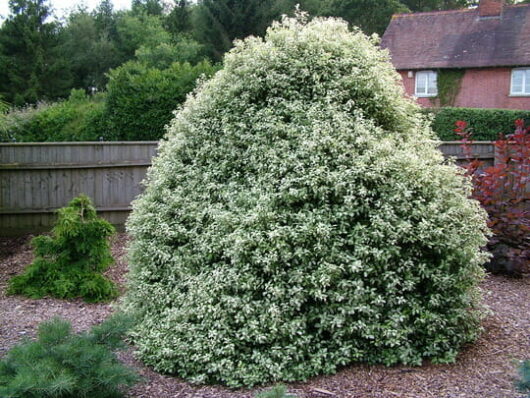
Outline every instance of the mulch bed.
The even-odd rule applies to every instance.
[[[463,350],[455,365],[438,365],[426,364],[421,367],[397,366],[393,367],[358,365],[348,367],[331,376],[316,377],[306,382],[289,384],[289,392],[300,398],[318,398],[329,397],[352,398],[378,397],[423,398],[433,397],[440,398],[483,398],[526,397],[513,388],[519,359],[530,358],[530,278],[514,279],[490,275],[483,283],[484,299],[493,312],[484,322],[485,331],[479,341]],[[32,252],[29,244],[30,236],[12,239],[0,238],[0,356],[25,337],[33,337],[39,323],[56,315],[71,321],[75,331],[87,330],[91,325],[99,323],[112,313],[112,304],[87,304],[80,300],[64,301],[50,298],[35,300],[17,296],[5,296],[5,289],[8,279],[23,270],[32,260]],[[129,397],[146,398],[192,397],[197,398],[252,398],[259,389],[235,391],[216,386],[194,386],[178,378],[157,374],[134,359],[131,350],[120,354],[121,359],[138,369],[144,380],[129,392]],[[123,288],[127,269],[125,250],[127,239],[126,234],[119,234],[113,239],[112,249],[117,263],[108,270],[107,275]]]

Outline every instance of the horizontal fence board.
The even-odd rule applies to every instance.
[[[56,218],[56,210],[64,206],[75,196],[84,193],[91,197],[100,215],[115,225],[123,225],[131,208],[131,202],[142,190],[142,182],[157,150],[158,141],[148,142],[108,142],[0,143],[0,236],[11,236],[30,232],[39,233],[50,229]],[[475,142],[472,146],[474,155],[489,165],[494,163],[494,147],[491,142]],[[466,161],[460,142],[443,142],[440,146],[441,151],[447,156],[455,157],[459,164]]]
[[[134,166],[149,167],[152,162],[143,160],[141,161],[133,161],[127,162],[127,161],[103,163],[104,162],[84,163],[40,163],[26,164],[22,163],[0,164],[0,170],[34,170],[41,169],[46,170],[53,169],[51,170],[60,169],[85,169],[104,168],[127,167],[136,167]]]

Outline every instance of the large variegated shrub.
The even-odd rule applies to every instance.
[[[299,380],[318,374],[335,372],[338,367],[355,362],[420,364],[425,357],[444,363],[454,360],[461,345],[477,337],[480,315],[477,286],[485,256],[479,249],[485,244],[485,215],[476,202],[468,199],[471,186],[452,163],[445,162],[432,140],[433,134],[417,108],[404,94],[387,54],[359,31],[350,32],[345,22],[334,19],[316,19],[308,23],[300,17],[272,25],[264,39],[250,38],[240,42],[226,56],[223,70],[201,85],[176,114],[148,176],[146,190],[136,202],[127,227],[132,237],[130,284],[124,307],[136,313],[139,322],[132,335],[141,358],[158,371],[172,373],[196,382],[222,382],[234,387],[278,380]]]

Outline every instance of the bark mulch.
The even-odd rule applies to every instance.
[[[530,358],[530,278],[514,279],[491,275],[483,282],[484,298],[493,312],[484,322],[485,332],[476,343],[465,348],[454,365],[438,365],[426,364],[420,367],[397,366],[393,367],[358,365],[349,366],[334,375],[314,378],[306,382],[289,384],[289,392],[300,398],[385,398],[389,397],[412,398],[476,398],[522,398],[526,395],[517,392],[514,387],[519,360]],[[75,331],[87,330],[91,325],[99,323],[113,312],[111,304],[87,304],[80,300],[64,301],[50,298],[35,300],[17,296],[5,296],[5,289],[8,279],[21,271],[33,258],[29,242],[31,235],[20,238],[0,238],[0,357],[12,346],[26,337],[33,337],[39,323],[56,315],[71,321]],[[129,397],[146,398],[192,398],[252,398],[260,389],[235,391],[216,386],[194,386],[178,378],[157,374],[134,359],[131,350],[120,354],[121,359],[138,369],[144,380],[129,392]],[[112,249],[117,263],[107,271],[107,275],[123,288],[127,269],[125,256],[126,234],[119,234],[112,240]]]

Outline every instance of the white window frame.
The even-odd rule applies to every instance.
[[[437,72],[432,70],[423,70],[421,71],[417,71],[415,75],[415,96],[420,98],[423,97],[435,97],[438,95],[437,78]],[[436,88],[435,86],[436,92],[434,93],[429,93],[429,76],[430,74],[434,74],[436,78],[435,80],[436,82]],[[425,91],[423,92],[419,92],[418,89],[418,77],[421,76],[425,76],[426,74],[426,78]]]
[[[510,96],[530,96],[530,84],[528,84],[529,88],[529,91],[525,91],[525,87],[527,84],[526,79],[527,81],[527,77],[530,78],[530,67],[525,67],[521,68],[516,68],[512,69],[510,81]],[[527,73],[523,73],[523,78],[522,82],[521,91],[516,92],[513,90],[514,76],[514,74],[518,71],[522,71]]]

